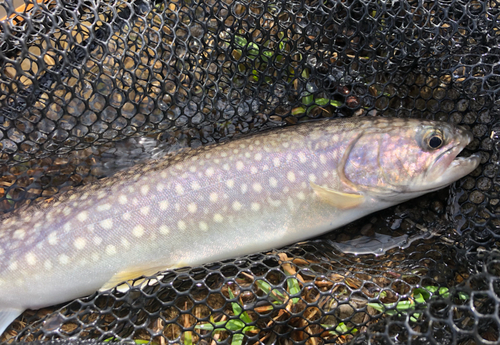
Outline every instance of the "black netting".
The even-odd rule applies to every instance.
[[[60,339],[194,344],[320,344],[326,342],[362,344],[491,344],[500,342],[500,157],[500,2],[460,0],[290,0],[286,1],[208,0],[26,1],[20,8],[9,0],[0,3],[7,16],[0,24],[0,210],[5,213],[32,202],[46,200],[74,186],[91,183],[118,170],[188,147],[195,147],[278,126],[291,125],[313,119],[373,115],[443,120],[468,126],[475,138],[466,151],[483,155],[480,167],[445,191],[439,191],[367,217],[322,238],[278,250],[199,267],[167,271],[158,276],[130,282],[131,288],[102,292],[61,306],[26,312],[7,329],[0,341],[26,341]],[[359,235],[370,236],[377,234],[403,239],[394,246],[379,248],[380,255],[341,253],[342,243]]]

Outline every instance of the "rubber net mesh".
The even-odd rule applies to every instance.
[[[320,344],[324,343],[381,344],[491,344],[500,342],[500,178],[498,174],[500,142],[500,1],[440,0],[205,0],[133,1],[28,0],[20,4],[0,0],[5,17],[0,23],[0,207],[4,213],[36,200],[43,200],[77,185],[86,184],[142,161],[189,146],[194,147],[277,126],[290,125],[313,119],[372,115],[438,119],[469,126],[475,138],[466,151],[481,153],[481,166],[452,187],[369,216],[331,234],[285,248],[194,268],[180,269],[128,283],[129,289],[121,287],[51,308],[25,312],[6,331],[1,340],[8,342],[62,339],[161,344]],[[358,236],[381,235],[404,239],[392,248],[376,248],[379,254],[343,253],[338,244]]]

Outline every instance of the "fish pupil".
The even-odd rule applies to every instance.
[[[429,140],[429,145],[432,149],[436,149],[440,147],[442,144],[442,139],[436,135]]]

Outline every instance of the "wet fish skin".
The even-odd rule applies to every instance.
[[[35,309],[59,303],[92,293],[102,287],[109,288],[124,280],[168,268],[205,263],[278,247],[321,234],[373,212],[444,187],[475,169],[479,163],[479,157],[454,158],[471,141],[472,135],[463,128],[440,122],[365,117],[309,123],[259,134],[245,138],[192,150],[172,158],[167,158],[138,166],[91,185],[81,187],[60,195],[51,202],[12,212],[0,224],[0,334],[24,309]],[[437,136],[442,139],[442,145],[435,149],[430,146],[430,139]]]

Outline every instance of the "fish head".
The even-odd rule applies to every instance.
[[[473,171],[480,163],[480,155],[473,155],[469,157],[458,157],[459,153],[472,141],[473,137],[472,133],[463,127],[444,122],[410,119],[392,119],[376,121],[374,127],[364,131],[352,142],[345,155],[346,159],[342,176],[346,185],[355,190],[377,196],[381,199],[395,201],[406,200],[433,191],[441,189]]]

